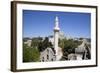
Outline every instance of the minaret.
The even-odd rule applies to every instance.
[[[59,21],[57,16],[56,15],[55,21],[54,34],[54,47],[56,54],[55,52],[56,58],[56,60],[58,60],[57,55],[58,57],[58,44],[59,32],[60,28],[59,27]]]

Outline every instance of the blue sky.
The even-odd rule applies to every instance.
[[[44,11],[39,11],[27,10],[23,10],[23,37],[36,37],[40,36],[44,37],[46,36],[53,35],[53,31],[55,23],[55,20],[56,14],[59,18],[59,23],[60,31],[61,31],[66,35],[68,35],[74,37],[81,37],[90,38],[91,36],[91,14],[89,13],[80,13],[76,12],[78,13],[74,12],[60,12]]]

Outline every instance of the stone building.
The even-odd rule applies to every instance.
[[[72,53],[68,55],[68,60],[87,60],[91,58],[91,53],[90,48],[89,48],[87,43],[90,43],[86,41],[88,40],[84,39],[81,41],[83,41],[81,45],[80,45],[76,48],[75,49],[75,53]]]
[[[47,48],[41,52],[40,53],[40,61],[43,62],[55,61],[56,59],[54,48]]]

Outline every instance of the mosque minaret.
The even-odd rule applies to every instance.
[[[58,60],[57,55],[58,57],[58,52],[59,48],[58,45],[59,33],[60,30],[59,25],[59,21],[58,16],[56,16],[55,21],[54,34],[54,46],[56,58],[56,60]]]

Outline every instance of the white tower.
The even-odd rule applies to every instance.
[[[58,60],[57,55],[58,57],[58,47],[59,49],[58,44],[59,32],[60,28],[59,27],[59,21],[57,16],[56,15],[55,21],[54,34],[54,47],[56,54],[55,52],[56,58],[56,60]]]

